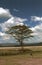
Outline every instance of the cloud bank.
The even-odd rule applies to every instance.
[[[23,22],[28,20],[26,19],[25,19],[18,17],[13,16],[15,17],[13,17],[10,12],[9,9],[5,9],[1,7],[0,8],[0,17],[3,18],[8,18],[8,20],[7,20],[2,23],[0,23],[0,29],[1,27],[0,36],[0,44],[2,41],[6,42],[6,41],[11,39],[12,38],[10,36],[5,33],[5,31],[7,31],[9,29],[7,28],[12,26],[19,25],[23,25],[24,23]],[[11,40],[11,41],[12,41],[13,40]],[[15,41],[15,40],[14,39],[14,41]],[[9,42],[10,42],[10,41],[9,40]]]
[[[34,22],[41,21],[42,21],[42,17],[35,16],[31,16],[31,21],[36,21]]]
[[[13,42],[15,43],[16,42],[14,38],[14,41],[13,38],[5,33],[6,30],[8,30],[8,26],[9,27],[17,25],[23,25],[25,21],[28,21],[28,19],[24,18],[16,17],[11,14],[9,9],[5,9],[1,7],[0,8],[0,18],[8,18],[8,20],[7,20],[2,23],[0,23],[0,29],[1,27],[0,36],[0,43]],[[24,41],[28,43],[29,41],[30,43],[33,42],[31,43],[36,42],[42,42],[42,17],[32,16],[31,17],[31,23],[32,21],[35,22],[39,22],[39,24],[33,27],[31,27],[31,30],[35,33],[31,34],[35,36],[34,37],[29,39],[30,40],[26,40]],[[35,42],[35,40],[36,40],[36,41]]]

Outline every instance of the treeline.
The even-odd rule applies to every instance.
[[[17,47],[21,46],[21,45],[17,43],[18,44],[14,43],[0,43],[0,47]],[[42,42],[38,43],[26,43],[22,46],[42,46]]]

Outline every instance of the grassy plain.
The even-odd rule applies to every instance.
[[[21,54],[21,48],[22,47],[0,47],[0,56],[7,55],[16,55]],[[31,52],[33,56],[37,55],[35,56],[41,56],[42,58],[42,46],[25,46],[24,48],[24,52],[22,54],[29,54],[30,56]]]
[[[0,55],[0,65],[42,65],[42,46],[27,46],[23,48],[27,50],[27,51],[22,53],[23,54],[19,53],[21,54],[16,54],[19,52],[21,51],[17,51],[21,49],[21,47],[0,47],[0,53],[3,55]],[[7,55],[8,53],[10,55]],[[32,56],[31,54],[32,52]],[[6,55],[4,55],[5,53]],[[29,49],[30,50],[28,50],[28,49]]]

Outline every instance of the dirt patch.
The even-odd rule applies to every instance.
[[[7,59],[9,58],[4,59],[0,58],[0,65],[42,65],[42,58],[19,58]]]
[[[26,59],[18,59],[17,62],[18,63],[21,65],[42,65],[42,59],[40,58],[30,58]]]

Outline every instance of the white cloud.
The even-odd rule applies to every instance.
[[[0,17],[9,17],[9,19],[3,23],[0,23],[0,27],[2,28],[2,31],[6,31],[8,29],[6,28],[14,25],[23,25],[24,23],[23,22],[28,20],[26,19],[25,19],[18,17],[13,17],[10,12],[9,9],[5,9],[1,7],[0,8]]]
[[[20,22],[27,21],[29,20],[27,19],[23,18],[25,19],[18,17],[16,17],[16,21]]]
[[[38,20],[39,24],[31,28],[34,32],[33,35],[34,35],[34,39],[37,39],[35,40],[37,41],[34,40],[34,42],[38,42],[42,42],[42,17],[35,16],[31,16],[31,21],[37,22]]]
[[[38,21],[42,21],[42,17],[35,16],[31,16],[31,21],[36,21],[34,22]]]
[[[3,40],[10,39],[10,36],[5,33],[0,32],[0,36]]]
[[[42,23],[38,24],[40,25],[35,25],[37,26],[30,28],[34,31],[42,32]]]
[[[0,8],[0,17],[4,17],[7,18],[5,17],[9,18],[13,16],[11,15],[9,9],[5,9],[1,7]]]
[[[42,23],[38,24],[40,25],[36,25],[36,26],[31,28],[34,33],[31,35],[34,35],[34,40],[36,37],[36,41],[42,42]]]
[[[12,9],[14,10],[12,11],[19,12],[19,10],[17,9]]]
[[[0,31],[0,36],[4,36],[6,34],[1,32]]]
[[[6,21],[5,22],[0,24],[0,25],[2,29],[2,31],[4,31],[9,30],[7,28],[12,26],[19,25],[23,25],[24,23],[22,22],[27,21],[27,19],[23,19],[18,17],[12,17]]]
[[[42,42],[42,23],[40,23],[40,24],[35,26],[31,28],[30,28],[33,32],[31,35],[35,36],[29,39],[24,40],[25,43],[37,43]]]

